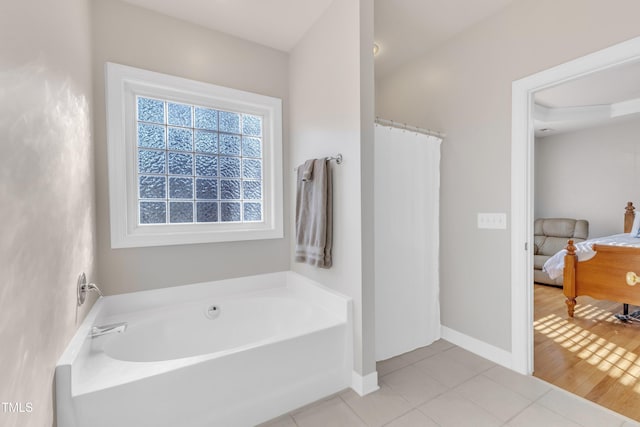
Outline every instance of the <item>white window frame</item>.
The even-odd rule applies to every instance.
[[[106,76],[107,137],[111,238],[111,248],[119,248],[172,245],[283,238],[283,181],[282,158],[282,103],[281,99],[149,71],[112,63],[106,63]],[[263,120],[263,222],[229,223],[149,224],[139,225],[138,220],[137,137],[136,96],[149,97],[260,116]]]

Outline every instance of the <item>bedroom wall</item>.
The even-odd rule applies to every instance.
[[[96,151],[98,256],[100,267],[100,282],[106,294],[113,294],[277,271],[289,270],[289,212],[285,209],[284,220],[285,238],[251,241],[122,249],[110,249],[109,211],[104,86],[104,64],[108,61],[271,96],[283,99],[283,144],[285,165],[288,157],[288,54],[115,0],[94,0],[92,13],[94,58],[93,62]],[[285,181],[284,202],[288,207],[288,183]]]
[[[355,357],[355,370],[363,376],[375,371],[373,315],[372,246],[362,247],[373,234],[366,228],[373,225],[363,221],[364,206],[373,206],[372,191],[363,190],[363,176],[372,183],[373,171],[372,145],[373,119],[373,61],[371,50],[373,39],[373,2],[369,0],[334,0],[332,4],[291,52],[290,67],[290,114],[291,132],[290,161],[286,177],[289,182],[294,183],[293,168],[308,159],[328,156],[342,153],[344,160],[340,166],[332,162],[333,173],[334,239],[332,268],[325,270],[294,262],[292,253],[291,263],[292,269],[354,299]],[[290,198],[295,201],[295,189],[292,183]],[[292,203],[290,210],[293,218],[296,206]]]
[[[76,307],[76,286],[78,274],[84,270],[90,280],[95,280],[95,222],[91,101],[92,97],[89,0],[63,0],[52,2],[22,0],[1,2],[0,8],[0,348],[0,425],[4,427],[40,427],[54,425],[54,406],[53,385],[55,364],[94,300],[93,295],[80,311]]]
[[[623,217],[627,201],[631,201],[640,206],[638,188],[640,188],[640,146],[637,139],[640,134],[640,117],[631,120],[535,139],[535,217],[563,217],[588,219],[590,227],[590,237],[597,237],[621,233],[623,229]]]
[[[445,332],[451,331],[468,344],[502,356],[511,349],[510,223],[505,230],[477,230],[477,212],[510,212],[511,83],[515,80],[639,35],[637,17],[640,12],[640,3],[633,0],[616,0],[609,2],[597,0],[520,0],[403,67],[376,83],[376,114],[381,117],[446,132],[447,136],[442,144],[440,229],[441,237],[441,319]]]

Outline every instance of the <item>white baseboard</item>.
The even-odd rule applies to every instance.
[[[475,354],[512,370],[512,353],[494,346],[444,326],[441,326],[441,338]]]
[[[361,396],[363,396],[373,392],[379,389],[378,382],[378,377],[377,370],[365,376],[364,377],[354,371],[352,373],[352,383],[351,388],[357,393]]]

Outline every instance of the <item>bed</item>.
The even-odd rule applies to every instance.
[[[573,317],[577,297],[585,295],[596,299],[607,300],[627,304],[640,305],[640,287],[634,287],[640,280],[634,273],[640,273],[640,238],[635,237],[638,233],[637,229],[640,225],[640,217],[635,219],[635,209],[632,203],[628,202],[625,209],[624,224],[624,233],[585,241],[575,245],[573,240],[569,240],[566,249],[556,254],[545,263],[544,268],[552,277],[558,274],[558,268],[560,264],[563,278],[563,291],[566,298],[566,303],[569,317]]]

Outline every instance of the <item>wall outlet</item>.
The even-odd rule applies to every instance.
[[[478,213],[477,219],[478,229],[507,229],[507,218],[506,213]]]

